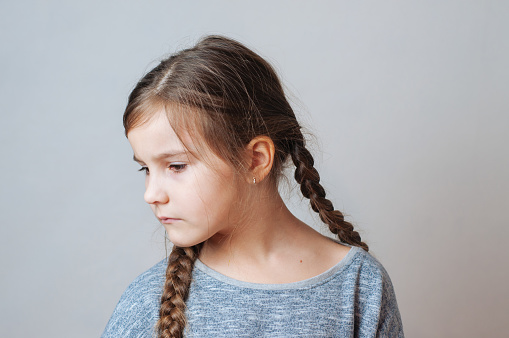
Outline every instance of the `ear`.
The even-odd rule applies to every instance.
[[[269,174],[274,162],[275,147],[271,138],[264,135],[262,136],[258,136],[252,139],[246,147],[247,166],[248,172],[251,176],[246,177],[249,183],[253,183],[253,178],[255,178],[257,183],[263,181],[267,176]]]

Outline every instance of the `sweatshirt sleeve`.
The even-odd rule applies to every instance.
[[[394,290],[392,283],[388,274],[380,263],[370,256],[370,259],[361,268],[361,272],[359,277],[355,316],[356,318],[355,337],[396,337],[400,338],[404,337],[403,328]]]

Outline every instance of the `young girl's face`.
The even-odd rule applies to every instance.
[[[145,181],[146,190],[144,198],[165,228],[171,241],[177,246],[186,247],[200,243],[216,235],[221,236],[226,235],[231,231],[233,226],[231,221],[234,217],[233,207],[238,198],[233,169],[221,159],[210,152],[207,157],[206,163],[188,152],[171,127],[164,112],[161,112],[144,124],[129,131],[127,136],[134,152],[134,159],[142,166],[141,171],[145,171],[146,176]],[[192,141],[187,133],[183,133],[183,138],[188,148],[193,149]]]

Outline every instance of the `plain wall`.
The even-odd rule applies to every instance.
[[[504,1],[245,1],[1,1],[0,5],[0,154],[0,237],[1,289],[0,318],[2,337],[98,337],[124,289],[137,276],[166,255],[161,228],[143,201],[143,181],[122,130],[122,115],[127,96],[138,79],[164,55],[190,45],[205,34],[220,33],[240,40],[271,61],[280,72],[301,120],[316,137],[312,144],[323,183],[336,207],[348,214],[392,277],[407,337],[505,337],[509,308],[509,280],[507,244],[509,237],[509,97],[509,3]],[[289,193],[293,210],[308,222],[316,223],[294,190]]]

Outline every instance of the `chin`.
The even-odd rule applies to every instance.
[[[207,239],[197,238],[191,238],[188,236],[183,237],[179,236],[173,235],[168,232],[168,237],[171,243],[176,246],[179,247],[190,247],[201,243],[205,241]]]

